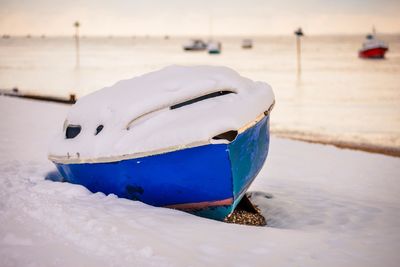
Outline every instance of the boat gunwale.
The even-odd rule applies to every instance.
[[[159,155],[181,150],[191,148],[197,147],[205,145],[209,145],[228,144],[234,141],[234,140],[228,143],[212,143],[212,138],[202,141],[193,142],[188,144],[168,147],[151,151],[134,153],[115,156],[111,156],[95,158],[69,158],[68,156],[64,156],[48,155],[48,159],[54,163],[59,164],[83,164],[90,163],[88,164],[99,163],[110,163],[133,159],[142,158],[146,157]],[[254,119],[244,125],[237,130],[238,135],[257,124],[259,122],[265,117],[269,116],[271,111],[275,104],[275,99],[268,109],[260,114]]]

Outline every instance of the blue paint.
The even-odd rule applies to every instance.
[[[266,116],[259,122],[255,126],[248,129],[234,140],[229,146],[229,153],[232,169],[233,183],[234,187],[233,190],[235,199],[240,198],[245,192],[260,171],[267,157],[269,146],[269,116]]]
[[[222,221],[232,212],[233,212],[235,206],[237,205],[224,205],[222,206],[215,206],[202,209],[193,211],[189,211],[193,214],[198,216],[216,220]]]
[[[234,203],[232,205],[206,208],[193,213],[196,215],[218,220],[222,220],[234,210],[261,169],[267,157],[269,146],[269,116],[266,116],[254,126],[237,136],[237,137],[233,142],[228,145],[229,155],[230,156],[233,184]]]
[[[56,164],[58,169],[68,182],[83,185],[93,192],[113,193],[120,197],[142,201],[153,206],[162,206],[209,201],[216,201],[232,197],[232,181],[231,170],[227,145],[223,144],[202,146],[151,156],[108,163]]]
[[[200,210],[189,211],[197,215],[218,220],[222,220],[232,212],[262,167],[267,155],[269,143],[269,117],[267,116],[255,125],[242,133],[230,144],[212,144],[145,157],[106,163],[56,164],[57,168],[67,182],[83,185],[93,192],[113,193],[120,197],[141,201],[154,206],[166,206],[180,204],[216,201],[233,198],[235,202],[231,205],[204,208]]]

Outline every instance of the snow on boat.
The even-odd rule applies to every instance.
[[[141,201],[154,206],[180,209],[201,216],[218,220],[223,220],[231,214],[262,167],[267,156],[269,144],[269,116],[274,103],[274,96],[270,86],[262,82],[254,82],[225,67],[197,66],[191,67],[171,66],[161,70],[131,79],[124,80],[82,98],[70,109],[63,127],[56,137],[50,148],[49,157],[67,182],[83,185],[93,192],[113,193],[120,197]]]
[[[202,51],[206,50],[207,46],[207,44],[203,41],[199,39],[195,39],[191,40],[187,43],[183,45],[183,49],[187,51]]]
[[[378,39],[376,39],[375,35],[371,34],[370,34],[366,36],[366,39],[363,44],[361,49],[359,51],[359,57],[362,58],[368,58],[379,59],[384,58],[385,54],[388,50],[388,46],[382,41]]]

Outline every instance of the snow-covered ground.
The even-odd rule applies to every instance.
[[[173,210],[158,208],[100,193],[93,194],[81,186],[45,180],[46,174],[56,168],[47,160],[48,145],[52,136],[62,125],[69,106],[0,97],[0,266],[231,266],[400,266],[400,159],[369,153],[338,149],[333,147],[272,138],[269,157],[265,166],[250,189],[253,193],[253,199],[260,205],[270,227],[253,227],[221,223]]]

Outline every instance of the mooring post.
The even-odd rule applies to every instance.
[[[304,34],[301,28],[298,28],[294,33],[296,36],[296,40],[297,58],[297,75],[300,76],[301,72],[301,37],[305,35]]]
[[[79,29],[80,25],[79,21],[77,21],[74,23],[75,31],[75,35],[76,51],[76,68],[79,68],[80,63],[79,46]]]
[[[76,95],[74,94],[70,94],[69,101],[71,103],[75,103],[76,101]]]

